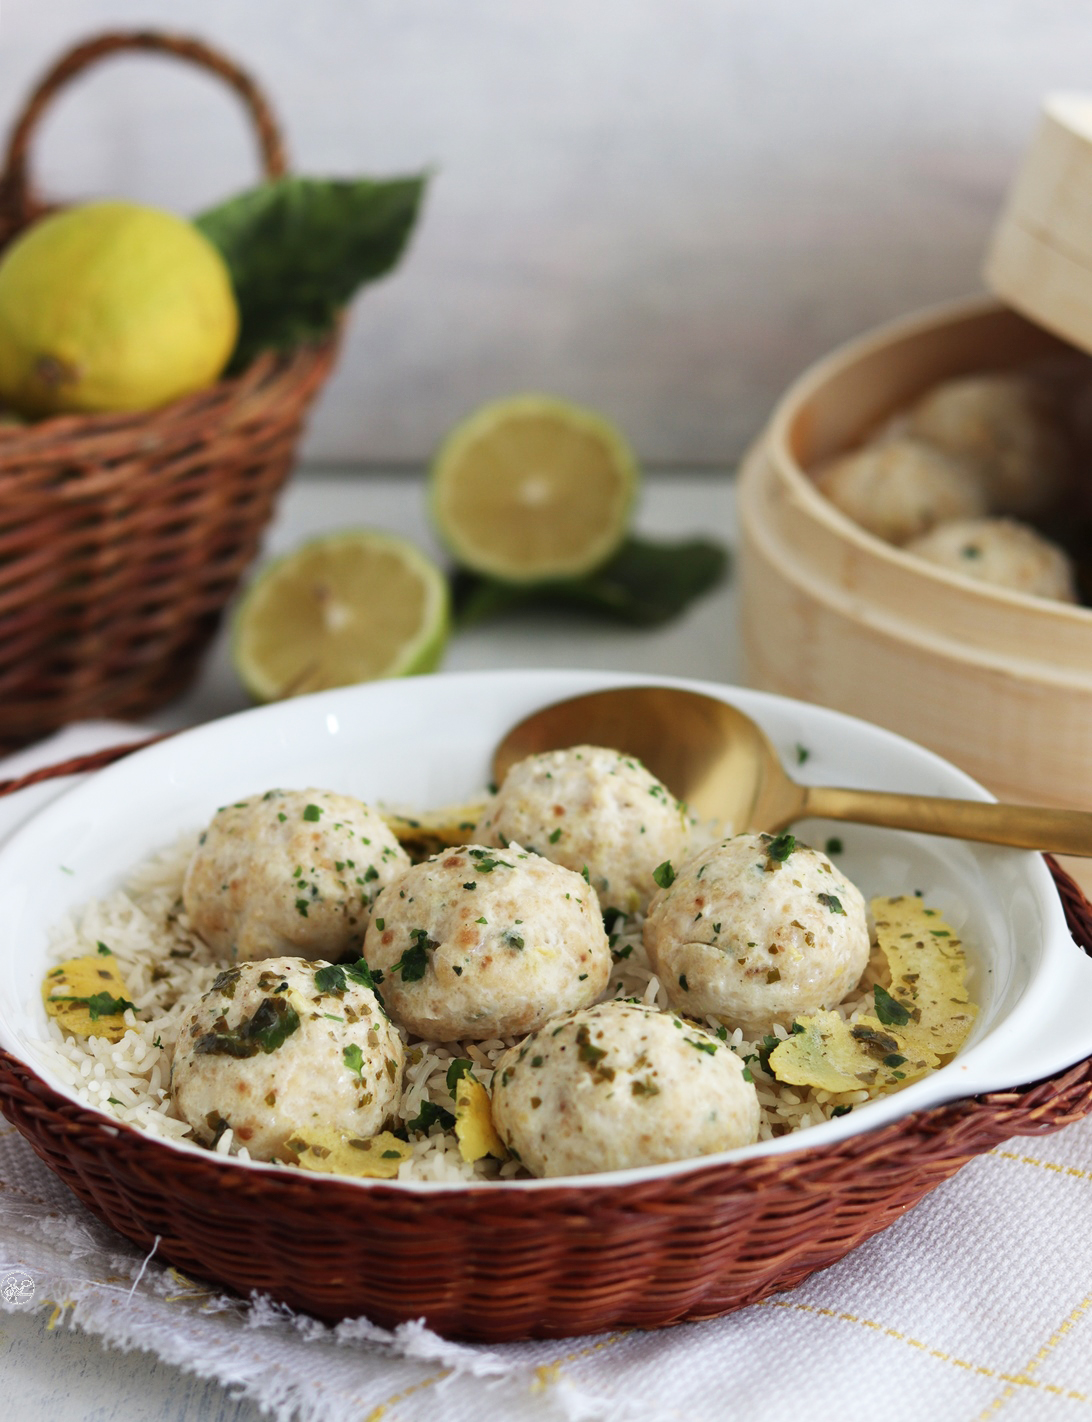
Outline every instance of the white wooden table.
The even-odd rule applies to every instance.
[[[256,1422],[261,1415],[252,1404],[234,1399],[218,1384],[193,1377],[148,1355],[105,1350],[97,1339],[63,1328],[48,1332],[49,1310],[0,1315],[0,1382],[9,1416],[27,1422],[145,1422]],[[730,681],[739,679],[734,582],[729,580],[667,627],[647,631],[579,617],[540,612],[515,614],[464,633],[452,641],[443,667],[450,670],[532,667],[564,667],[644,671]],[[341,527],[369,525],[404,534],[441,556],[428,530],[421,477],[411,473],[363,474],[358,471],[307,470],[290,484],[267,542],[267,555],[277,555],[313,534]],[[735,545],[733,486],[729,474],[672,472],[648,477],[637,528],[659,538],[705,534]],[[225,631],[211,650],[196,686],[185,696],[147,721],[164,730],[191,725],[244,709],[248,703],[231,670]]]

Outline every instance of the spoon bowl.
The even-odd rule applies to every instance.
[[[496,748],[492,763],[494,780],[499,786],[511,765],[530,755],[579,744],[602,745],[635,756],[702,820],[718,821],[726,834],[754,830],[779,832],[800,819],[813,817],[863,823],[1050,852],[1092,857],[1092,813],[852,789],[800,785],[787,774],[775,749],[757,724],[742,711],[716,698],[684,688],[652,685],[616,687],[559,701],[538,710],[510,729]]]

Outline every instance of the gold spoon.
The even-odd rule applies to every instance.
[[[799,785],[787,775],[771,742],[747,715],[718,699],[679,688],[628,685],[567,699],[538,710],[507,732],[493,755],[493,776],[499,785],[512,764],[532,754],[582,743],[605,746],[636,756],[702,819],[716,819],[733,832],[752,829],[776,832],[805,817],[844,820],[1071,855],[1092,856],[1092,817],[1090,813],[907,794]]]

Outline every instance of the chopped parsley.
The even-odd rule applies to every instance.
[[[363,1054],[359,1045],[354,1043],[346,1046],[342,1051],[343,1060],[347,1068],[362,1081]]]
[[[844,843],[839,837],[829,837],[825,843],[825,851],[828,856],[842,853],[844,849]]]
[[[689,992],[689,985],[685,974],[680,974],[678,978],[679,986],[685,991]]]
[[[455,1123],[455,1116],[450,1112],[431,1101],[425,1099],[421,1104],[420,1112],[415,1118],[407,1122],[408,1130],[427,1134],[433,1124],[439,1123],[445,1131],[451,1129]]]
[[[654,869],[653,876],[654,882],[662,889],[668,889],[677,877],[670,860],[663,862]]]
[[[339,995],[343,995],[346,989],[346,975],[345,968],[339,964],[328,964],[316,971],[314,975],[315,986],[320,994],[329,993]]]
[[[449,1091],[454,1097],[456,1090],[457,1082],[465,1076],[471,1075],[473,1063],[470,1059],[456,1058],[449,1064],[446,1075],[446,1083]]]
[[[510,947],[515,950],[522,950],[525,945],[524,938],[513,931],[509,930],[504,935],[504,942]]]
[[[561,828],[557,827],[548,837],[548,839],[551,844],[556,844],[560,839],[562,832]]]
[[[911,1014],[909,1009],[895,999],[879,984],[874,984],[874,998],[876,1017],[886,1026],[903,1026],[909,1022]]]
[[[264,998],[253,1014],[233,1029],[221,1031],[211,1031],[198,1039],[194,1048],[196,1054],[226,1055],[236,1058],[249,1058],[261,1052],[272,1053],[300,1027],[300,1018],[284,997]]]
[[[382,918],[378,918],[374,921],[378,930],[383,931],[385,928],[385,920]]]
[[[793,834],[786,832],[771,839],[767,845],[765,850],[768,862],[767,867],[778,866],[786,861],[796,848],[796,840]]]
[[[112,951],[103,941],[97,941],[97,950],[100,955],[108,955],[112,956]]]
[[[850,1104],[835,1106],[832,1110],[831,1115],[832,1119],[840,1117],[850,1113],[853,1109]]]
[[[798,765],[802,765],[810,758],[810,751],[798,741],[795,746],[796,761]]]
[[[839,914],[845,917],[845,910],[839,898],[835,895],[821,892],[817,896],[819,902],[825,905],[832,914]]]
[[[92,995],[86,999],[78,1000],[85,1001],[92,1021],[96,1021],[103,1016],[121,1014],[127,1009],[135,1009],[133,1003],[122,997],[115,997],[104,991]]]
[[[308,804],[304,809],[302,817],[304,821],[311,822],[317,822],[320,818],[322,814],[322,809],[318,805],[312,804]]]
[[[712,1056],[717,1052],[718,1048],[717,1043],[710,1041],[704,1042],[686,1037],[683,1040],[697,1050]]]

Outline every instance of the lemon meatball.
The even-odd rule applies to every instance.
[[[434,1041],[479,1040],[526,1033],[555,1015],[593,1002],[606,985],[612,960],[596,894],[582,876],[511,844],[505,850],[475,845],[451,849],[411,868],[397,884],[385,888],[377,899],[363,950],[395,1019],[411,1033]]]
[[[637,759],[614,750],[586,745],[534,755],[512,766],[474,832],[483,844],[503,846],[512,840],[578,873],[587,867],[602,906],[628,914],[646,908],[655,887],[651,874],[660,863],[683,854],[690,828],[684,808]]]
[[[959,520],[937,528],[908,544],[906,550],[933,564],[989,584],[1042,597],[1069,602],[1077,601],[1072,564],[1063,550],[1028,526],[1011,519]]]
[[[674,1007],[696,1017],[711,1015],[750,1038],[761,1036],[776,1022],[788,1025],[796,1016],[834,1007],[858,984],[869,959],[870,939],[864,898],[825,855],[796,841],[792,835],[747,834],[730,838],[692,857],[653,899],[642,931],[649,958]]]
[[[1062,421],[1044,388],[1023,375],[995,373],[956,378],[939,384],[926,394],[908,415],[908,433],[949,453],[972,462],[985,482],[990,512],[1028,516],[1047,509],[1057,501],[1069,478],[1070,455],[1062,428]],[[969,511],[952,517],[975,516]]]
[[[816,485],[843,513],[880,538],[898,545],[948,519],[981,516],[987,509],[985,484],[973,464],[918,439],[894,438],[861,449],[828,463],[816,473]]]
[[[286,954],[333,960],[358,955],[376,893],[408,869],[410,860],[378,813],[356,799],[324,790],[272,791],[221,808],[204,834],[184,878],[183,902],[192,927],[207,944],[231,962],[259,959]]]
[[[757,1139],[760,1112],[755,1086],[744,1077],[743,1064],[726,1044],[672,1014],[635,1004],[610,1001],[546,1025],[499,1058],[494,1076],[492,1110],[497,1131],[509,1150],[536,1176],[556,1176],[606,1171],[696,1157],[749,1144]]]
[[[224,970],[205,993],[181,1029],[172,1064],[171,1093],[175,1109],[201,1143],[213,1146],[227,1128],[255,1159],[282,1158],[287,1139],[314,1126],[333,1127],[359,1138],[375,1134],[396,1106],[401,1088],[404,1050],[399,1035],[385,1015],[362,969],[281,956]]]

